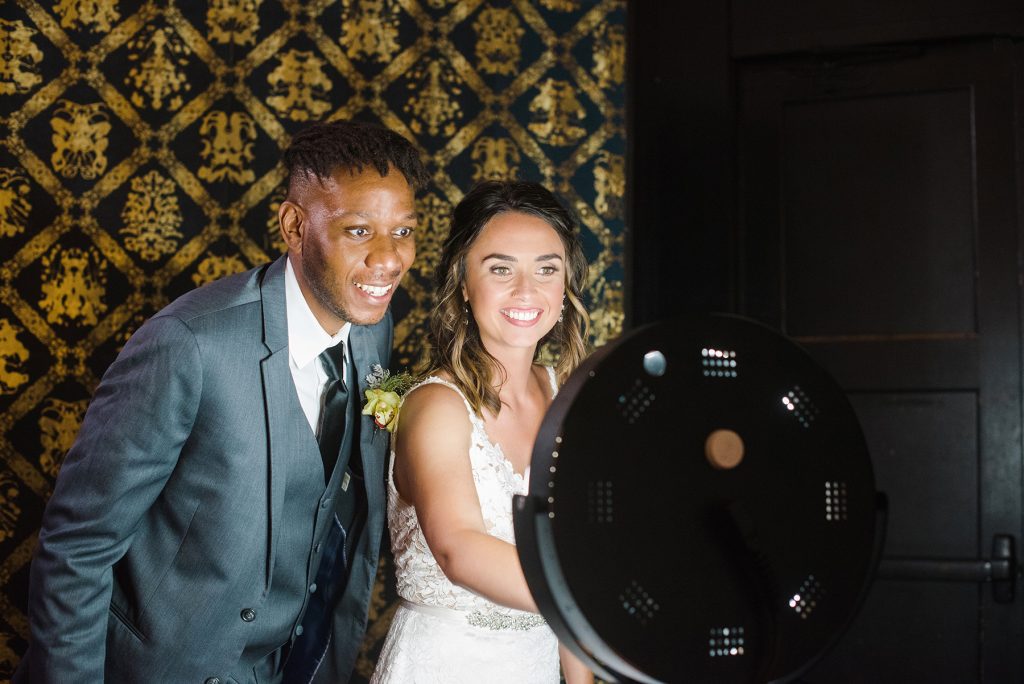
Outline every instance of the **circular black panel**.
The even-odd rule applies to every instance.
[[[652,682],[762,682],[788,678],[808,666],[843,629],[859,602],[869,574],[876,531],[874,479],[862,432],[844,393],[798,346],[759,324],[732,316],[711,316],[659,324],[640,329],[600,350],[572,375],[549,410],[534,448],[529,495],[516,499],[515,522],[519,554],[538,605],[563,642],[575,647],[607,678]],[[708,436],[727,429],[731,448],[742,440],[742,459],[733,467],[714,467],[705,452]]]

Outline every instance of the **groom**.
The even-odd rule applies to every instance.
[[[390,298],[414,259],[414,191],[427,178],[417,151],[406,139],[381,127],[348,122],[318,123],[299,133],[285,153],[289,189],[277,215],[289,254],[272,263],[187,293],[157,314],[136,332],[101,381],[44,514],[30,580],[30,644],[14,682],[190,682],[212,684],[282,682],[287,664],[289,680],[348,681],[360,645],[384,527],[383,459],[387,440],[374,435],[371,418],[360,416],[366,376],[374,363],[387,366],[392,342]]]

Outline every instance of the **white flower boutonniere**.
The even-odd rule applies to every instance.
[[[368,388],[365,392],[366,402],[362,411],[363,415],[373,416],[375,428],[393,432],[396,426],[399,411],[400,397],[415,383],[413,378],[408,372],[401,372],[393,375],[379,364],[374,364],[371,368],[371,373],[366,376],[366,381]]]

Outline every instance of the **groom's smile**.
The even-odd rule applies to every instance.
[[[356,283],[356,287],[362,291],[374,297],[383,297],[389,293],[393,288],[393,284],[381,287],[376,287],[368,284]]]

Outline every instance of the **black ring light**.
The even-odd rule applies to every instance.
[[[647,682],[781,682],[801,674],[840,635],[860,603],[877,557],[882,524],[878,524],[873,472],[861,428],[841,388],[796,345],[762,325],[735,316],[713,315],[643,327],[600,349],[571,376],[548,411],[535,444],[528,495],[514,500],[514,520],[519,556],[541,612],[558,635],[607,680]]]

